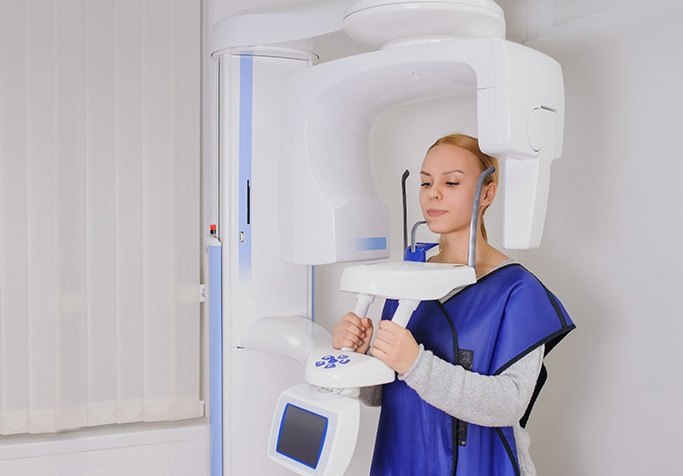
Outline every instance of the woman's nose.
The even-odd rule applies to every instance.
[[[430,195],[429,193],[430,198],[435,199],[440,199],[442,196],[440,189],[437,186],[433,185],[430,189]]]

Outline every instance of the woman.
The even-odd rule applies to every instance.
[[[534,400],[545,379],[542,359],[574,326],[561,304],[533,275],[487,242],[482,215],[495,198],[497,190],[497,172],[485,180],[481,191],[475,267],[478,283],[454,291],[442,300],[421,303],[405,329],[389,320],[397,306],[396,301],[387,301],[372,347],[373,324],[369,318],[348,312],[334,330],[333,343],[335,348],[349,347],[359,352],[370,352],[397,372],[397,380],[381,387],[362,389],[361,396],[367,404],[382,405],[371,474],[385,476],[393,475],[526,476],[537,474],[529,456],[529,437],[523,428]],[[478,176],[489,167],[497,167],[497,159],[481,152],[475,138],[460,133],[439,138],[428,150],[421,169],[420,205],[429,229],[440,235],[439,252],[429,261],[443,263],[466,263],[471,215]]]

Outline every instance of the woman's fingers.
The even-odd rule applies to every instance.
[[[367,333],[367,329],[372,327],[371,321],[368,326],[368,318],[361,319],[353,313],[346,313],[335,328],[333,334],[333,347],[339,349],[345,347],[353,348],[355,350],[364,344]]]
[[[396,371],[400,373],[405,373],[411,368],[419,352],[419,348],[415,340],[410,331],[390,321],[384,320],[380,322],[375,341],[373,345],[372,354]]]

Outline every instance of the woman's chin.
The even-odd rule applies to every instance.
[[[427,221],[426,225],[430,231],[431,232],[437,234],[442,234],[447,232],[448,230],[449,232],[448,227],[441,223]]]
[[[460,232],[469,233],[469,227],[459,227],[455,226],[451,223],[446,223],[436,220],[430,220],[426,224],[431,233],[442,235],[446,235],[451,234],[456,232]]]

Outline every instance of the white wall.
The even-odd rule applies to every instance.
[[[683,359],[677,337],[683,329],[679,300],[683,279],[683,256],[679,248],[683,238],[683,188],[679,185],[683,169],[680,151],[683,69],[679,46],[683,40],[683,10],[678,2],[657,2],[661,10],[649,15],[643,8],[624,11],[613,9],[556,24],[528,44],[553,56],[562,64],[566,83],[567,116],[564,157],[554,164],[549,213],[543,245],[539,250],[523,253],[523,260],[561,296],[579,327],[550,358],[550,379],[531,420],[532,449],[540,474],[565,475],[645,474],[664,475],[678,473],[683,465],[683,453],[678,449],[683,413],[680,409],[683,379],[679,366]]]

